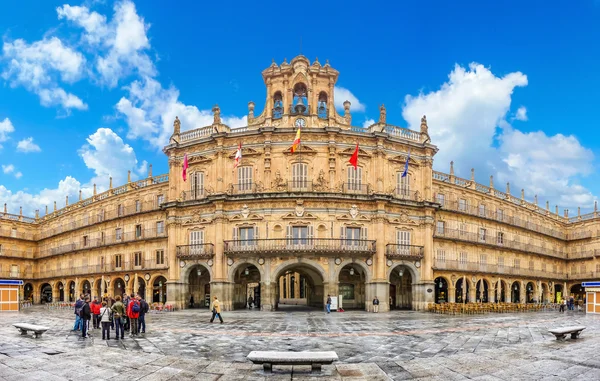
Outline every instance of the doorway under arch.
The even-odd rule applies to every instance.
[[[401,309],[408,310],[412,309],[413,295],[413,277],[409,268],[404,265],[397,265],[390,273],[390,280],[389,278],[390,286],[389,292],[390,302],[390,307],[394,309]]]
[[[89,281],[88,280],[84,280],[82,283],[82,293],[85,295],[90,296],[91,294],[91,286]]]
[[[548,285],[546,283],[542,283],[541,285],[542,289],[542,298],[541,302],[544,304],[546,304],[550,302],[550,294]]]
[[[342,295],[341,306],[345,309],[365,309],[366,297],[366,285],[367,275],[361,266],[354,264],[347,264],[339,271],[338,286],[338,290],[337,295]],[[338,298],[338,306],[340,305],[340,301]]]
[[[577,301],[583,301],[583,300],[585,296],[585,291],[581,284],[575,284],[571,286],[570,291],[570,296],[573,296],[574,300]]]
[[[501,280],[499,280],[496,286],[496,302],[503,303],[505,303],[507,299],[506,294],[508,287],[505,281]]]
[[[203,265],[197,264],[190,268],[188,279],[188,285],[187,306],[190,308],[209,308],[211,300],[210,299],[210,271]]]
[[[254,264],[244,263],[237,266],[233,275],[234,283],[234,296],[232,302],[232,308],[235,309],[249,308],[250,296],[253,304],[250,307],[260,309],[261,303],[261,275],[259,269]]]
[[[163,276],[158,276],[154,281],[153,286],[152,303],[166,303],[167,297],[167,279]]]
[[[58,301],[63,302],[65,301],[65,287],[62,282],[59,281],[57,285],[58,291]]]
[[[455,293],[455,297],[456,303],[468,303],[470,302],[469,297],[470,286],[469,285],[469,281],[464,282],[465,277],[460,277],[456,282]],[[463,283],[467,283],[465,287],[463,287]]]
[[[511,285],[511,302],[514,303],[520,303],[520,294],[521,286],[520,282],[516,281]]]
[[[288,312],[294,308],[310,307],[323,309],[326,297],[324,286],[324,279],[320,270],[307,263],[295,263],[278,270],[274,278],[277,280],[275,288],[275,308],[280,310],[285,308]],[[300,307],[291,307],[293,306],[302,306]]]
[[[125,282],[122,278],[117,278],[112,281],[113,285],[112,289],[113,293],[112,297],[116,299],[116,296],[121,296],[121,298],[125,292],[126,294]]]
[[[554,303],[561,303],[563,299],[565,297],[563,289],[563,286],[559,284],[555,284],[554,287]]]
[[[79,296],[80,295],[77,295],[75,288],[75,281],[70,281],[68,284],[69,302],[75,302]]]
[[[535,292],[535,286],[533,282],[528,282],[526,286],[526,303],[533,303],[537,302]]]
[[[137,283],[136,285],[135,278],[131,280],[134,294],[139,295],[140,295],[142,299],[147,300],[146,297],[146,282],[142,276],[137,276]]]
[[[24,299],[27,300],[31,300],[32,304],[33,302],[33,287],[31,283],[26,283],[24,287]]]
[[[444,303],[448,302],[448,281],[443,277],[439,277],[435,279],[435,303]]]
[[[50,284],[46,283],[45,283],[40,286],[40,302],[43,304],[52,302],[52,288]]]
[[[476,287],[476,300],[477,302],[486,303],[489,301],[489,291],[488,282],[483,279],[481,279],[477,282]]]

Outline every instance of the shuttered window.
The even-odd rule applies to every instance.
[[[341,237],[345,244],[348,249],[357,248],[362,247],[367,245],[366,241],[368,236],[366,227],[341,227]]]
[[[193,255],[197,255],[202,253],[204,246],[203,247],[204,239],[204,230],[199,230],[195,231],[191,231],[189,234],[189,238],[190,252]]]
[[[295,163],[292,167],[292,188],[295,190],[306,190],[308,187],[308,165],[303,163]]]
[[[398,171],[397,174],[396,194],[401,196],[406,197],[409,195],[410,189],[410,175],[408,174],[404,177],[402,177],[402,171]]]
[[[286,234],[287,241],[287,245],[312,245],[313,243],[314,233],[313,226],[288,226]]]
[[[204,196],[204,173],[202,172],[196,172],[192,174],[191,179],[191,198],[194,199],[199,198]]]
[[[249,166],[238,167],[238,190],[241,191],[251,191],[252,189],[252,168],[253,167]]]
[[[254,226],[255,227],[233,227],[233,235],[234,245],[240,247],[250,249],[255,245],[258,238],[258,227]]]
[[[362,187],[362,168],[359,167],[355,169],[354,167],[347,167],[347,189],[350,191],[360,191]]]

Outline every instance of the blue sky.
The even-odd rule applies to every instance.
[[[424,1],[380,2],[374,7],[362,2],[305,2],[299,10],[296,2],[266,2],[259,7],[243,2],[141,1],[96,1],[78,2],[22,0],[3,4],[0,19],[3,43],[0,58],[0,202],[7,202],[12,213],[22,205],[28,215],[56,200],[61,207],[67,194],[74,198],[81,187],[89,195],[93,182],[105,188],[111,175],[116,185],[124,183],[129,169],[135,177],[144,176],[150,162],[155,175],[167,172],[167,161],[160,149],[170,131],[174,115],[180,115],[183,130],[198,127],[211,119],[209,109],[217,102],[231,126],[243,125],[249,99],[255,101],[257,110],[263,109],[265,91],[260,72],[274,60],[279,63],[301,52],[312,61],[317,57],[340,71],[338,100],[353,99],[353,124],[360,125],[378,117],[378,104],[386,103],[388,122],[417,129],[420,115],[427,114],[433,142],[441,148],[433,167],[446,172],[452,159],[458,176],[470,177],[470,168],[475,167],[477,180],[486,184],[494,174],[496,188],[504,189],[508,180],[514,195],[524,188],[528,199],[539,193],[540,205],[548,199],[553,207],[589,210],[600,190],[596,177],[599,142],[595,119],[600,84],[598,39],[600,35],[600,5],[593,0],[565,1]]]

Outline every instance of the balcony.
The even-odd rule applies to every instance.
[[[571,280],[593,280],[597,281],[600,277],[600,271],[585,271],[583,272],[573,273],[567,274],[567,278]]]
[[[183,245],[177,246],[176,251],[177,258],[182,259],[192,259],[190,260],[199,259],[208,259],[213,257],[214,253],[214,245],[211,243],[207,243],[203,244]]]
[[[17,271],[18,272],[10,271],[0,271],[0,279],[21,279],[21,277],[22,273]]]
[[[259,254],[265,256],[295,255],[318,256],[338,256],[342,255],[346,256],[367,257],[371,256],[376,253],[376,240],[370,240],[335,239],[317,238],[307,238],[305,239],[267,239],[224,241],[225,246],[224,251],[225,255],[246,254]]]
[[[139,232],[130,232],[118,234],[116,234],[113,230],[110,235],[107,235],[103,238],[90,239],[84,240],[82,236],[78,243],[76,242],[51,248],[45,248],[40,251],[40,258],[72,252],[125,243],[153,239],[167,238],[166,230],[146,229]]]
[[[563,232],[540,225],[520,218],[515,216],[511,216],[504,212],[495,211],[488,208],[481,209],[477,206],[471,205],[466,202],[462,203],[458,201],[450,200],[445,200],[441,205],[441,209],[463,213],[500,222],[519,227],[546,235],[563,240],[566,239],[574,239],[572,238],[568,238]]]
[[[7,237],[19,239],[24,240],[36,240],[39,238],[38,234],[31,233],[27,232],[18,231],[17,229],[9,228],[0,228],[0,237]]]
[[[387,244],[386,247],[386,256],[391,259],[419,260],[423,258],[424,254],[424,247],[422,246],[409,245]]]
[[[209,193],[207,191],[205,188],[198,188],[196,189],[182,192],[182,201],[186,201],[203,199],[207,197]]]
[[[355,194],[366,195],[372,193],[372,190],[371,185],[367,184],[355,183],[343,183],[342,186],[342,192],[346,194]]]
[[[510,249],[523,252],[532,253],[563,259],[565,259],[566,255],[563,251],[550,248],[546,248],[517,241],[514,241],[499,237],[495,235],[487,234],[481,235],[480,233],[476,233],[459,230],[444,228],[446,229],[435,229],[434,238],[452,239],[452,240],[468,242],[490,246],[502,249]]]
[[[262,187],[257,185],[256,183],[240,183],[238,184],[229,184],[227,193],[232,195],[249,194],[253,194],[257,192],[262,192]]]
[[[393,190],[393,197],[397,199],[413,201],[422,201],[421,195],[420,192],[416,191],[411,191],[404,188],[403,188],[398,187]]]
[[[83,275],[102,274],[125,272],[146,271],[168,269],[168,260],[166,255],[163,262],[159,263],[154,259],[150,260],[143,260],[140,262],[122,262],[120,267],[115,266],[115,264],[93,265],[81,266],[59,269],[55,269],[43,271],[41,270],[37,279],[42,279],[58,277],[77,276]]]
[[[493,264],[486,264],[478,262],[451,260],[442,260],[437,257],[434,261],[434,270],[441,270],[460,271],[474,273],[484,273],[501,275],[518,276],[551,279],[563,279],[566,274],[557,272],[555,273],[550,271],[508,266]]]
[[[32,249],[30,250],[25,250],[11,249],[4,247],[0,247],[0,258],[5,257],[17,258],[24,259],[34,259],[34,254],[37,250]]]

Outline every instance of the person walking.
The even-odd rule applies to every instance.
[[[139,314],[141,309],[140,304],[132,293],[128,306],[127,304],[127,315],[129,319],[130,325],[130,336],[138,336],[138,322]]]
[[[102,340],[110,340],[111,312],[110,308],[107,306],[107,302],[103,301],[101,305],[99,317],[100,323],[102,327]]]
[[[122,341],[124,338],[123,322],[125,315],[125,307],[121,301],[121,297],[116,295],[116,302],[112,305],[111,309],[113,312],[113,320],[115,327],[116,335],[115,340],[119,340],[119,335]]]
[[[221,324],[223,321],[221,314],[221,310],[220,303],[218,300],[217,296],[214,296],[214,299],[212,305],[212,316],[210,320],[211,324],[213,322],[216,316],[218,316]]]
[[[126,314],[122,317],[124,318],[123,324],[124,330],[129,332],[130,330],[130,322],[127,313],[124,313]],[[128,295],[125,293],[124,293],[122,298],[122,302],[126,310],[129,305],[130,300]]]
[[[78,300],[75,302],[75,306],[74,311],[76,317],[74,326],[73,331],[77,331],[81,330],[81,320],[80,313],[84,303],[83,296],[84,295],[80,295]]]
[[[101,304],[96,296],[94,296],[94,300],[93,301],[90,305],[92,314],[93,314],[93,319],[92,321],[94,330],[95,329],[99,329],[100,327],[100,314]]]
[[[249,295],[248,300],[248,309],[252,309],[252,306],[254,301],[251,295]]]
[[[140,306],[140,311],[138,319],[138,332],[143,333],[146,331],[145,314],[149,312],[149,306],[147,302],[138,294],[137,297],[138,302],[139,300]]]
[[[326,309],[328,315],[331,311],[331,306],[332,300],[329,294],[327,296],[326,305]]]
[[[82,337],[84,338],[88,338],[89,321],[92,317],[91,308],[89,304],[89,297],[85,297],[84,303],[81,309],[80,314],[82,326]]]
[[[560,303],[559,312],[563,312],[565,311],[565,307],[567,303],[566,299],[563,298],[561,302]]]
[[[379,305],[380,304],[379,300],[376,295],[375,298],[373,300],[373,311],[374,313],[378,313]]]

